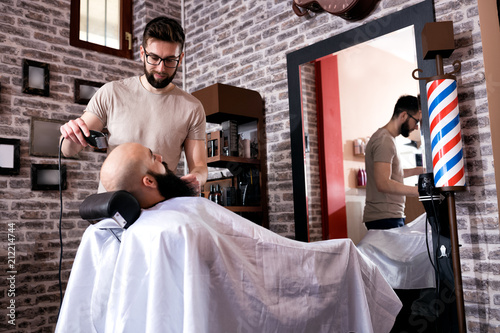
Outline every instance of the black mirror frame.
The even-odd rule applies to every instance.
[[[306,195],[304,161],[304,140],[301,97],[300,65],[356,45],[403,28],[409,26],[414,25],[418,67],[427,76],[435,72],[434,60],[423,60],[421,32],[425,24],[435,21],[433,0],[426,0],[418,4],[411,6],[348,31],[287,54],[287,66],[289,97],[290,131],[293,187],[295,230],[295,240],[308,242],[308,219]],[[423,116],[421,127],[425,139],[426,167],[432,169],[432,163],[427,105],[425,81],[420,79],[419,83],[421,94],[422,112]]]

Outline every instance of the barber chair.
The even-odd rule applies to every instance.
[[[93,224],[107,218],[111,219],[116,223],[112,225],[107,224],[103,229],[110,231],[117,240],[121,242],[121,236],[122,232],[131,226],[138,218],[140,216],[141,210],[140,206],[136,198],[126,191],[116,191],[112,192],[107,192],[90,195],[82,203],[79,209],[80,216],[86,220]]]

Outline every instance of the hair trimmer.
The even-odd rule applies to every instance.
[[[105,134],[101,132],[92,130],[88,130],[90,131],[90,136],[86,137],[85,138],[88,144],[99,149],[109,148],[108,147],[107,138]]]

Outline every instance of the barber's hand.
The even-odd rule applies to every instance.
[[[85,139],[85,136],[89,136],[90,132],[84,120],[80,118],[76,118],[78,119],[68,121],[68,122],[60,127],[60,131],[63,137],[67,140],[69,140],[85,147],[89,145]]]
[[[191,188],[195,191],[196,195],[199,195],[201,191],[201,187],[200,183],[195,174],[188,174],[180,178],[185,181],[186,181]]]

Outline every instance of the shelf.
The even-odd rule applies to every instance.
[[[221,206],[233,212],[238,213],[242,212],[255,213],[260,213],[263,211],[262,207],[258,206]]]
[[[229,114],[222,113],[218,113],[218,114],[207,115],[206,117],[206,121],[207,123],[220,124],[225,121],[229,120],[233,120],[237,122],[238,124],[239,125],[255,121],[256,117],[243,116],[241,115],[237,116]]]
[[[223,187],[231,186],[237,189],[240,172],[242,176],[250,172],[258,171],[258,181],[260,200],[260,204],[256,206],[221,206],[235,213],[252,213],[245,217],[266,228],[269,228],[267,197],[267,190],[266,149],[264,119],[264,101],[258,92],[225,84],[217,83],[191,93],[194,97],[198,98],[203,105],[208,123],[221,124],[228,120],[236,122],[238,126],[256,122],[256,130],[258,135],[258,155],[251,158],[224,155],[222,151],[220,131],[214,131],[207,134],[207,163],[208,167],[229,169],[233,176],[229,179],[211,179],[207,184],[221,183]],[[206,190],[203,195],[208,195]],[[231,143],[227,142],[227,147]]]
[[[208,178],[206,182],[207,183],[216,183],[225,181],[234,179],[233,178],[233,176],[227,176],[221,175],[219,178],[219,176],[216,178]]]
[[[223,206],[227,209],[233,212],[255,212],[257,213],[262,212],[262,207],[258,206]]]
[[[225,168],[229,165],[234,164],[245,164],[258,166],[260,165],[260,161],[259,159],[255,159],[239,157],[220,155],[221,156],[208,157],[207,160],[207,165],[211,167],[220,167]]]
[[[228,120],[235,120],[239,123],[246,122],[257,119],[263,118],[263,102],[262,98],[258,92],[224,84],[218,83],[191,93],[192,95],[200,100],[204,107],[207,119],[207,122],[218,123]]]

